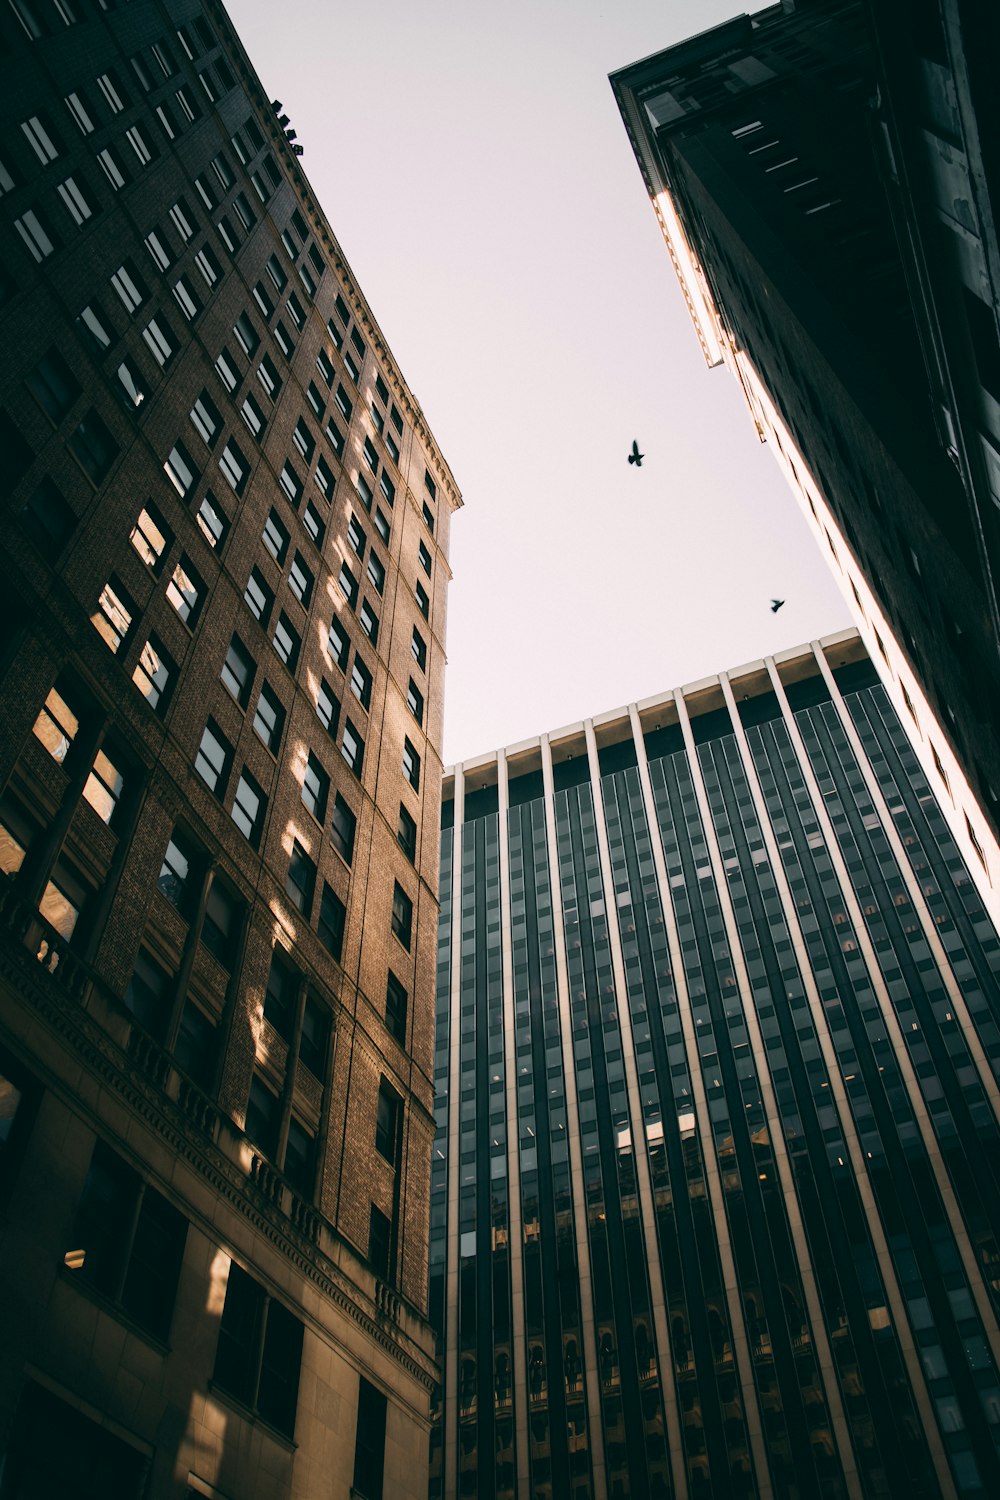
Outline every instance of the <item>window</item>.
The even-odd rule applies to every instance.
[[[201,861],[197,847],[179,825],[174,830],[168,843],[158,879],[158,887],[167,900],[184,916],[189,916],[196,900]]]
[[[429,611],[430,603],[428,594],[420,582],[418,580],[415,585],[415,597],[418,607],[425,618],[429,618]]]
[[[342,295],[338,293],[335,302],[335,311],[338,317],[346,328],[350,320],[350,313],[346,303]]]
[[[196,519],[205,539],[213,549],[219,549],[224,543],[229,530],[229,521],[223,509],[210,490],[202,500]]]
[[[231,1262],[220,1326],[213,1379],[214,1383],[291,1440],[294,1434],[304,1326],[279,1302],[269,1297],[262,1287],[237,1265]]]
[[[431,498],[436,500],[436,484],[428,469],[425,469],[424,484]]]
[[[221,672],[222,681],[237,703],[244,709],[248,704],[256,668],[256,664],[250,652],[238,636],[233,635]]]
[[[125,177],[120,163],[116,155],[111,148],[107,147],[100,150],[97,154],[97,159],[114,191],[120,190],[125,184]]]
[[[364,754],[364,740],[349,718],[346,721],[342,739],[341,752],[345,761],[356,777],[361,778]]]
[[[128,1008],[146,1031],[162,1041],[169,1017],[171,977],[145,948],[140,948],[133,971],[126,990],[125,1001]]]
[[[353,692],[363,707],[367,710],[370,706],[372,683],[372,674],[356,654],[352,670],[351,687]]]
[[[185,199],[181,196],[171,208],[169,212],[170,219],[181,238],[185,243],[189,242],[197,231],[198,222]]]
[[[345,561],[341,566],[338,582],[340,588],[352,609],[356,608],[358,593],[358,581]]]
[[[416,627],[413,627],[411,642],[411,652],[418,665],[422,670],[426,670],[427,649],[426,644]]]
[[[397,841],[410,860],[415,863],[416,853],[417,827],[416,822],[402,803],[399,810],[399,818],[397,832]]]
[[[256,223],[256,217],[246,196],[241,192],[236,194],[232,204],[244,228],[248,233]]]
[[[335,800],[331,832],[333,845],[348,865],[352,864],[356,829],[356,817],[346,800],[338,793]]]
[[[395,487],[389,475],[383,470],[380,482],[380,489],[382,494],[390,508],[394,507],[395,491]]]
[[[390,970],[388,974],[386,1004],[386,1027],[401,1045],[405,1045],[408,994],[406,989],[396,975]]]
[[[53,556],[62,550],[75,528],[76,518],[70,506],[49,476],[45,476],[25,503],[21,512],[21,520],[26,530],[38,546]]]
[[[363,445],[363,455],[366,462],[373,473],[377,475],[378,469],[378,457],[377,452],[370,438],[365,437]]]
[[[304,420],[300,417],[297,422],[293,434],[293,440],[297,448],[307,462],[311,461],[315,447],[315,440]]]
[[[317,356],[317,368],[328,388],[332,388],[334,376],[334,368],[327,352],[321,347]]]
[[[363,630],[373,644],[377,644],[379,629],[379,619],[367,598],[362,604],[359,614],[359,621]]]
[[[203,389],[189,414],[194,427],[208,447],[212,448],[221,428],[222,420],[221,414],[209,395],[207,390]]]
[[[286,460],[283,466],[279,481],[282,489],[293,506],[297,508],[302,496],[302,482],[291,464]]]
[[[296,839],[293,843],[286,880],[286,892],[293,903],[308,919],[312,906],[316,875],[316,868],[314,863],[308,856],[303,848]]]
[[[376,373],[375,380],[375,390],[378,397],[384,405],[388,405],[389,399],[389,393],[388,388],[381,374]]]
[[[92,215],[93,211],[80,184],[74,177],[70,176],[57,186],[58,194],[76,226],[81,227]]]
[[[63,856],[57,860],[51,879],[46,886],[38,908],[40,917],[68,943],[72,938],[89,895],[90,890],[79,870]]]
[[[410,678],[407,695],[407,705],[419,725],[423,725],[424,707],[424,700],[422,694],[412,678]]]
[[[112,69],[97,78],[98,85],[112,114],[118,113],[124,110],[130,102],[129,96],[118,76]]]
[[[400,450],[392,434],[387,432],[385,435],[385,445],[393,461],[398,467],[400,463]],[[394,407],[393,409],[393,418],[397,415]]]
[[[316,1157],[316,1139],[293,1115],[289,1122],[283,1166],[284,1175],[292,1189],[306,1200],[312,1200],[315,1183]]]
[[[277,291],[281,293],[287,285],[287,276],[278,256],[275,252],[269,256],[266,266],[267,271]]]
[[[100,1140],[95,1145],[72,1233],[72,1249],[85,1251],[83,1263],[74,1275],[106,1298],[145,1331],[164,1341],[168,1336],[188,1226],[184,1217]]]
[[[272,508],[268,515],[262,535],[262,539],[266,548],[280,565],[283,565],[289,542],[289,533],[281,521],[276,511]]]
[[[132,681],[157,713],[165,712],[173,686],[177,679],[177,666],[157,636],[151,634],[143,646],[132,676]]]
[[[210,245],[206,242],[197,252],[195,256],[195,263],[208,287],[213,288],[222,274],[222,268]]]
[[[249,474],[249,463],[234,440],[230,437],[219,460],[219,466],[228,482],[238,496],[243,494]]]
[[[300,1036],[299,1059],[318,1080],[324,1081],[327,1070],[332,1017],[329,1008],[310,992],[306,999]]]
[[[425,523],[432,534],[434,531],[434,515],[425,501],[422,506],[422,513]]]
[[[126,410],[134,416],[138,411],[149,392],[149,388],[139,370],[129,359],[121,361],[116,373],[119,383],[119,397]]]
[[[328,502],[332,497],[334,486],[334,476],[324,457],[320,456],[314,475],[314,480],[321,493]]]
[[[402,1100],[389,1083],[383,1078],[380,1084],[377,1108],[375,1138],[376,1150],[395,1167],[398,1159],[400,1126],[402,1118]]]
[[[353,410],[353,405],[351,400],[342,384],[338,384],[335,398],[338,406],[348,423],[351,421]]]
[[[221,797],[224,789],[232,757],[232,748],[213,719],[208,719],[195,760],[195,768],[211,791]]]
[[[330,779],[317,757],[310,751],[305,765],[301,797],[302,802],[321,823],[325,820],[326,810],[330,784]]]
[[[124,777],[121,769],[111,757],[122,758],[107,741],[104,748],[98,750],[83,792],[84,798],[106,825],[113,826],[124,787]]]
[[[325,404],[314,382],[310,381],[306,392],[309,403],[314,413],[318,420],[322,421],[325,410]]]
[[[345,628],[335,619],[330,626],[328,636],[328,649],[335,662],[342,672],[346,671],[350,648],[350,640]]]
[[[285,1041],[291,1041],[295,1025],[299,979],[296,971],[283,961],[276,951],[272,957],[264,998],[264,1018]]]
[[[244,595],[244,600],[255,617],[263,626],[267,626],[274,600],[274,596],[259,569],[255,566],[250,574]]]
[[[272,644],[281,661],[286,665],[291,672],[295,672],[301,645],[301,640],[298,633],[282,610],[274,634]]]
[[[265,392],[272,401],[276,400],[281,388],[282,381],[274,362],[266,352],[258,366],[257,377]]]
[[[294,341],[289,334],[283,322],[279,319],[276,324],[274,330],[274,334],[276,341],[287,359],[291,358],[294,348]]]
[[[318,548],[322,548],[326,528],[318,513],[312,505],[308,502],[302,517],[303,525],[310,538]]]
[[[255,850],[259,845],[266,811],[267,799],[262,789],[245,767],[238,782],[231,814],[233,821]]]
[[[67,415],[83,389],[58,350],[48,350],[23,382],[51,423],[60,423]]]
[[[56,244],[54,235],[45,223],[39,213],[29,208],[21,217],[14,220],[15,227],[33,259],[38,263],[54,252]]]
[[[204,584],[195,572],[186,556],[182,555],[174,570],[166,591],[166,597],[181,619],[192,629],[195,625],[204,595]]]
[[[76,320],[78,329],[85,337],[94,352],[100,355],[110,348],[112,336],[108,329],[108,320],[99,303],[95,302],[84,307],[78,315]]]
[[[215,361],[215,369],[224,387],[230,394],[235,391],[240,382],[241,376],[239,367],[230,351],[224,347]]]
[[[360,371],[357,363],[350,352],[344,352],[343,359],[345,367],[350,377],[355,384],[358,383]]]
[[[252,358],[260,344],[260,339],[247,312],[243,310],[234,324],[234,333],[248,357]]]
[[[420,757],[416,749],[408,738],[404,738],[404,742],[402,762],[404,775],[415,791],[419,791],[420,775]]]
[[[344,437],[331,417],[327,422],[325,429],[326,436],[330,442],[334,452],[338,458],[342,458],[344,447]]]
[[[164,369],[175,356],[177,346],[169,325],[161,315],[152,319],[143,331],[143,339],[158,364]]]
[[[391,924],[392,931],[408,951],[411,944],[413,903],[396,881],[394,890]]]
[[[296,551],[289,573],[288,582],[290,588],[295,597],[301,602],[304,608],[308,609],[311,599],[314,582],[313,574],[306,564],[300,552]]]
[[[262,686],[253,723],[253,728],[266,747],[275,755],[278,751],[285,721],[285,710],[277,695],[266,681]]]
[[[207,900],[201,935],[202,942],[219,962],[229,971],[232,966],[243,924],[244,906],[240,898],[222,878],[216,875],[212,880]]]
[[[376,430],[380,435],[383,433],[385,421],[384,416],[380,409],[373,402],[369,405],[373,424]]]
[[[385,583],[385,567],[375,552],[370,551],[367,572],[370,580],[379,594],[383,594]]]
[[[92,483],[96,486],[103,482],[120,450],[108,428],[97,412],[91,409],[68,439],[67,445]]]
[[[297,330],[301,331],[305,324],[306,318],[306,314],[296,294],[292,291],[286,301],[286,306],[293,323]]]
[[[262,282],[258,281],[252,289],[254,299],[265,320],[269,320],[274,311],[274,305],[267,289]]]
[[[126,311],[131,314],[136,310],[149,295],[148,289],[132,260],[125,260],[111,276],[111,285],[117,293]]]
[[[346,907],[329,885],[324,883],[320,904],[318,923],[318,933],[321,941],[337,962],[341,962],[346,921]]]
[[[376,1205],[372,1203],[370,1213],[370,1225],[368,1251],[368,1257],[376,1276],[386,1281],[390,1280],[390,1268],[392,1256],[392,1227],[390,1219],[378,1209]]]
[[[64,761],[79,729],[79,719],[77,713],[71,708],[63,695],[67,691],[61,683],[51,689],[33,727],[34,734],[53,758],[60,763]]]
[[[184,500],[190,494],[199,477],[199,471],[195,468],[194,462],[183,443],[178,441],[171,450],[163,464],[164,471],[180,497]]]
[[[363,1377],[360,1376],[353,1481],[353,1489],[365,1500],[383,1500],[383,1485],[387,1398]]]
[[[135,609],[117,578],[113,576],[101,591],[97,609],[91,617],[92,622],[113,653],[117,653],[127,641],[132,625]]]
[[[172,537],[160,513],[150,500],[141,511],[130,535],[130,539],[135,550],[154,574],[158,573],[164,560],[165,554],[172,542]]]
[[[373,493],[371,487],[363,476],[359,474],[356,479],[355,484],[356,491],[360,500],[366,511],[371,512],[373,500]]]
[[[388,545],[390,537],[391,525],[390,521],[381,508],[377,508],[375,514],[375,526],[383,542]]]
[[[59,149],[54,140],[56,133],[47,116],[35,115],[21,123],[21,129],[43,167],[59,156]]]
[[[95,127],[91,114],[81,90],[65,96],[64,102],[83,135],[92,133]]]
[[[332,738],[336,737],[339,722],[340,704],[330,686],[325,679],[321,679],[317,693],[316,706],[317,717]]]
[[[366,534],[352,513],[348,528],[348,539],[359,560],[363,558],[366,545]]]

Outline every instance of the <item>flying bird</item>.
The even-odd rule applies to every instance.
[[[782,607],[785,602],[783,599],[772,599],[770,607],[772,613],[776,613]]]
[[[633,440],[631,453],[627,456],[629,464],[634,464],[638,467],[642,464],[644,456],[639,450],[637,440]]]

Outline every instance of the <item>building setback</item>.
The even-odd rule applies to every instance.
[[[444,640],[450,518],[462,497],[306,180],[278,104],[269,101],[222,7],[213,0],[12,0],[0,10],[0,541],[5,565],[0,621],[0,1482],[1,1494],[136,1497],[424,1496],[434,1353],[426,1306]]]
[[[1000,1493],[998,1077],[1000,1073],[1000,944],[927,780],[857,633],[852,630],[458,765],[445,772],[435,1070],[438,1101],[431,1198],[430,1303],[446,1371],[432,1439],[432,1496],[596,1500],[612,1497],[946,1497]]]
[[[742,16],[613,74],[612,85],[709,364],[725,362],[740,381],[762,440],[769,442],[832,569],[900,714],[912,723],[918,754],[997,922],[1000,916],[1000,619],[996,602],[1000,543],[1000,255],[996,227],[996,69],[1000,54],[1000,22],[995,7],[953,0],[874,4],[864,0],[802,0]]]

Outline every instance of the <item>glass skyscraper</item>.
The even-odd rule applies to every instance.
[[[437,1128],[431,1192],[430,1303],[444,1375],[432,1437],[431,1496],[602,1500],[606,1497],[925,1497],[1000,1494],[1000,1382],[997,1107],[1000,944],[903,729],[853,630],[453,767],[444,784],[436,1045]]]

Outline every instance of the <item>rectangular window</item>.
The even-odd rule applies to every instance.
[[[338,577],[338,584],[352,610],[356,608],[358,593],[358,582],[347,563],[343,561]]]
[[[306,314],[296,294],[292,291],[286,301],[286,306],[292,321],[297,330],[301,331],[306,321]]]
[[[135,608],[117,577],[113,576],[103,588],[98,601],[98,607],[90,619],[112,652],[116,654],[127,642],[132,626]]]
[[[370,707],[372,684],[372,674],[356,653],[352,669],[351,686],[353,693],[366,710]]]
[[[33,727],[33,732],[52,757],[61,764],[65,759],[79,729],[78,715],[70,706],[63,694],[68,688],[61,690],[61,685],[51,689]]]
[[[167,845],[157,884],[161,892],[184,917],[189,914],[195,902],[202,863],[197,847],[181,826],[176,826]]]
[[[198,222],[185,199],[181,196],[169,210],[170,218],[182,240],[186,243],[192,239],[198,228]]]
[[[317,691],[316,710],[318,718],[331,737],[335,738],[339,723],[340,704],[330,685],[322,678]]]
[[[385,445],[393,461],[398,467],[400,463],[400,450],[392,434],[387,432],[385,435]],[[395,408],[393,408],[393,413],[395,416]]]
[[[385,580],[385,567],[374,551],[369,554],[367,573],[371,582],[380,595],[384,592]]]
[[[380,507],[376,509],[374,520],[376,529],[383,542],[388,545],[390,538],[391,526],[391,522]]]
[[[418,580],[415,585],[415,597],[418,607],[425,618],[429,618],[429,611],[430,603],[428,594],[420,582]]]
[[[318,758],[310,751],[304,769],[301,799],[303,803],[321,823],[325,820],[330,783],[330,779]]]
[[[307,997],[300,1036],[299,1059],[317,1079],[324,1082],[327,1072],[332,1016],[327,1005],[310,993]]]
[[[432,560],[431,555],[425,543],[421,540],[418,547],[418,562],[429,578],[432,573]]]
[[[302,496],[302,482],[291,464],[286,460],[283,466],[279,481],[282,489],[293,506],[297,508]]]
[[[335,398],[338,406],[348,423],[352,420],[353,405],[351,400],[342,384],[338,384]]]
[[[262,789],[245,767],[238,782],[231,814],[233,821],[254,849],[258,848],[266,812],[267,799]]]
[[[310,538],[318,548],[322,548],[325,536],[326,526],[313,506],[310,502],[306,507],[302,518],[304,527]]]
[[[424,484],[431,498],[436,500],[436,484],[429,471],[425,468]]]
[[[130,101],[128,94],[117,75],[112,69],[97,78],[98,85],[112,114],[118,113],[124,110]]]
[[[394,507],[395,491],[395,487],[387,472],[384,469],[380,481],[380,489],[382,494],[390,508]]]
[[[384,405],[388,405],[389,399],[389,391],[385,381],[380,373],[376,373],[375,380],[375,388],[377,396]]]
[[[426,670],[427,650],[425,641],[414,625],[411,640],[411,652],[418,665],[422,670]]]
[[[177,349],[177,344],[169,325],[161,315],[151,320],[143,331],[143,339],[158,364],[164,368],[172,361]]]
[[[209,448],[213,446],[222,426],[222,417],[207,391],[203,388],[189,414],[194,427]]]
[[[406,989],[394,973],[390,970],[388,975],[386,1003],[386,1027],[400,1044],[405,1046],[406,1036],[406,1025],[408,994]]]
[[[124,777],[120,768],[111,758],[112,751],[109,742],[105,742],[105,747],[98,751],[93,765],[84,788],[83,796],[103,822],[113,827],[124,786]]]
[[[274,335],[278,345],[287,359],[291,359],[294,349],[294,341],[280,318],[274,327]]]
[[[254,617],[266,628],[274,601],[274,595],[259,569],[255,566],[252,570],[244,594],[244,599]]]
[[[421,762],[420,757],[416,749],[408,738],[404,738],[404,742],[402,762],[404,775],[415,791],[419,791]]]
[[[299,418],[293,433],[293,440],[297,448],[307,462],[311,461],[315,448],[315,440],[304,420]]]
[[[76,320],[78,329],[84,335],[92,350],[100,356],[110,348],[112,337],[106,316],[100,308],[100,304],[95,301],[82,309]]]
[[[360,371],[357,363],[349,351],[343,353],[343,361],[346,369],[350,377],[355,384],[358,383]]]
[[[293,903],[308,920],[312,907],[316,876],[316,866],[296,839],[293,843],[286,881],[286,892]]]
[[[204,597],[204,585],[186,556],[182,555],[174,570],[166,591],[166,597],[183,622],[193,629]]]
[[[368,1259],[376,1276],[385,1281],[389,1281],[391,1276],[392,1244],[392,1227],[390,1219],[373,1203],[370,1210],[370,1222],[368,1252]]]
[[[121,1309],[131,1320],[158,1339],[165,1340],[169,1332],[188,1227],[186,1219],[152,1187],[147,1184],[101,1140],[97,1140],[73,1225],[71,1249],[84,1252],[83,1262],[73,1274]]]
[[[383,1485],[387,1402],[386,1397],[362,1376],[360,1380],[356,1432],[353,1481],[353,1489],[366,1500],[383,1500]]]
[[[256,216],[245,194],[241,192],[236,194],[232,204],[244,228],[248,233],[256,225]]]
[[[285,1041],[291,1041],[295,1024],[299,978],[298,973],[279,957],[277,950],[272,957],[264,998],[264,1018]]]
[[[407,696],[408,707],[419,725],[423,725],[424,709],[424,701],[422,693],[411,677],[409,681]]]
[[[91,409],[68,439],[66,444],[92,483],[96,486],[101,484],[109,472],[120,450],[118,445],[105,423],[95,410]]]
[[[402,1117],[402,1100],[386,1079],[382,1078],[379,1089],[376,1118],[375,1140],[376,1150],[394,1167],[398,1162],[400,1128]]]
[[[57,348],[50,348],[42,357],[35,368],[25,377],[25,384],[45,413],[54,424],[58,424],[69,412],[83,389]]]
[[[350,639],[345,629],[338,621],[334,620],[330,626],[328,636],[328,649],[336,664],[345,673],[350,649]]]
[[[198,524],[206,540],[213,549],[219,549],[223,546],[229,530],[229,520],[224,510],[210,490],[202,500],[197,517]]]
[[[334,368],[327,352],[321,347],[317,356],[317,368],[327,387],[332,388],[334,376]]]
[[[320,456],[314,475],[314,480],[321,493],[328,502],[331,500],[334,487],[334,476],[324,457]]]
[[[314,583],[313,574],[306,564],[300,552],[296,551],[289,572],[288,580],[289,588],[305,609],[309,609]]]
[[[274,311],[274,305],[267,289],[262,282],[258,281],[252,289],[252,294],[265,320],[269,320]]]
[[[348,539],[359,560],[363,559],[367,541],[366,534],[355,516],[351,514],[348,527]]]
[[[249,463],[234,439],[230,437],[218,461],[223,474],[237,495],[243,495],[249,475]]]
[[[321,941],[337,962],[341,961],[346,921],[346,907],[329,885],[324,883],[320,904],[318,923],[318,933]]]
[[[325,433],[337,457],[341,459],[344,449],[344,437],[331,417],[328,421],[325,428]]]
[[[151,259],[158,270],[165,271],[169,268],[173,259],[169,244],[162,230],[153,229],[143,239]]]
[[[312,409],[318,420],[322,420],[325,410],[325,404],[314,381],[310,381],[307,388],[307,398]]]
[[[221,672],[222,682],[241,708],[246,708],[250,698],[256,666],[253,656],[238,636],[233,635]]]
[[[261,1286],[235,1263],[231,1264],[220,1325],[213,1380],[225,1391],[291,1440],[294,1434],[303,1341],[303,1325],[281,1303],[269,1297]]]
[[[262,539],[266,548],[280,565],[284,563],[290,538],[288,530],[286,529],[276,511],[272,508],[268,515],[262,535]]]
[[[279,698],[266,681],[262,686],[254,719],[253,727],[258,736],[271,753],[277,755],[285,722],[285,710]]]
[[[193,460],[182,442],[178,441],[171,450],[163,465],[164,471],[180,497],[184,499],[189,495],[200,477]]]
[[[155,148],[151,146],[142,133],[138,125],[132,125],[125,130],[125,137],[133,149],[141,167],[148,165],[155,155]]]
[[[366,462],[373,473],[377,475],[378,469],[378,456],[375,447],[370,438],[365,437],[363,445],[363,455]]]
[[[58,194],[76,226],[81,227],[92,215],[93,211],[80,184],[74,177],[70,176],[57,186]]]
[[[222,797],[232,758],[232,748],[213,719],[209,719],[202,737],[195,761],[195,768],[206,784],[217,796]]]
[[[177,679],[177,667],[157,636],[151,635],[144,644],[132,676],[133,682],[155,711],[161,714],[165,712],[173,686]]]
[[[195,290],[186,276],[182,275],[174,285],[173,294],[185,318],[189,321],[193,321],[203,308]]]
[[[234,326],[234,333],[248,357],[252,358],[260,344],[260,339],[248,314],[245,310],[239,315]]]
[[[59,150],[55,142],[56,133],[47,116],[34,115],[21,123],[21,129],[43,167],[58,157]]]
[[[379,618],[369,601],[364,599],[359,612],[359,623],[372,644],[377,644],[379,631]]]
[[[341,752],[344,759],[359,781],[362,773],[365,745],[362,737],[349,718],[346,721],[342,739]]]
[[[405,806],[400,804],[397,832],[397,841],[410,860],[415,862],[416,854],[417,824]]]
[[[131,260],[126,260],[111,276],[110,281],[127,312],[131,314],[148,298],[149,291],[140,274]]]
[[[429,531],[433,534],[434,530],[434,516],[426,502],[422,503],[422,513],[425,524],[428,526]]]
[[[206,284],[210,288],[214,287],[222,274],[222,268],[210,245],[206,243],[198,251],[195,256],[195,263]]]
[[[201,938],[205,946],[226,969],[230,971],[236,955],[237,944],[244,924],[245,907],[240,897],[220,876],[215,875],[212,880],[207,900]]]
[[[335,800],[331,831],[331,836],[334,847],[349,866],[353,858],[356,829],[356,817],[346,800],[338,793]]]
[[[236,390],[241,378],[239,368],[234,357],[227,348],[223,348],[215,362],[215,369],[226,391],[231,394]]]
[[[281,661],[294,673],[297,665],[302,640],[283,611],[281,612],[272,641],[275,650]]]
[[[413,903],[397,881],[394,888],[391,924],[392,931],[408,952],[411,945]]]
[[[64,102],[82,134],[86,135],[93,132],[95,125],[90,113],[89,109],[81,90],[65,96]]]
[[[113,190],[119,192],[125,185],[126,179],[120,161],[112,148],[106,147],[97,152],[97,160]]]
[[[118,393],[124,407],[131,414],[135,414],[149,393],[149,389],[137,367],[126,358],[118,367],[116,372],[119,385]]]

